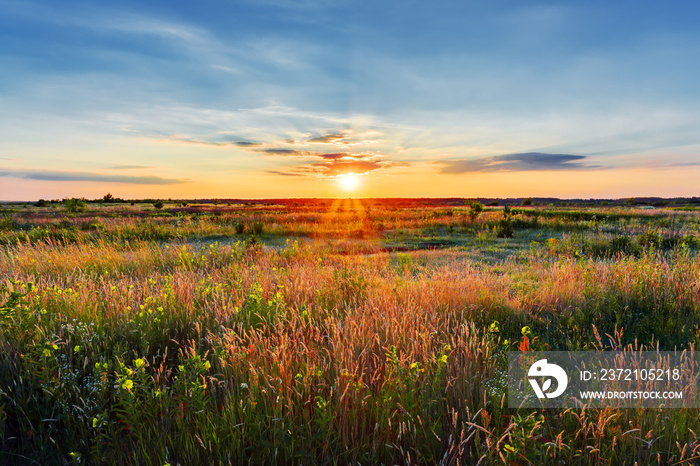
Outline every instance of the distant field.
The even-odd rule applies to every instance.
[[[477,207],[391,201],[329,200],[287,204],[165,203],[159,209],[150,204],[6,205],[0,211],[0,462],[23,464],[378,464],[652,464],[692,464],[700,459],[700,413],[696,410],[508,410],[503,376],[508,352],[521,348],[599,351],[641,345],[668,350],[693,348],[700,340],[700,212],[693,208],[577,207]]]

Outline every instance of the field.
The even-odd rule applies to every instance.
[[[691,464],[700,458],[700,411],[687,409],[629,409],[509,410],[503,378],[508,352],[520,349],[603,350],[630,348],[692,349],[700,340],[700,212],[693,209],[619,207],[484,207],[393,201],[321,200],[307,203],[259,204],[167,203],[160,209],[149,204],[5,205],[0,213],[0,462],[18,464],[453,464]]]

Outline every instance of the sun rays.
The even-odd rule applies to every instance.
[[[359,175],[352,173],[346,173],[337,177],[338,182],[342,190],[348,192],[353,192],[357,190],[360,186],[360,182]]]

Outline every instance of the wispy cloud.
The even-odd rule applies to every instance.
[[[361,161],[335,161],[328,163],[314,165],[319,171],[322,174],[326,176],[336,176],[341,174],[350,173],[363,174],[383,168],[387,164],[376,161],[369,161],[363,160]]]
[[[262,146],[264,144],[250,141],[236,141],[228,138],[224,139],[219,135],[212,135],[195,138],[178,135],[172,135],[154,134],[156,135],[149,136],[161,142],[167,142],[181,144],[188,144],[208,146],[219,147],[230,147],[253,148]]]
[[[312,138],[307,140],[307,142],[312,143],[332,143],[346,138],[346,135],[341,133],[334,133],[332,134],[327,134],[323,136]]]
[[[309,176],[332,177],[348,173],[359,174],[364,174],[394,165],[387,162],[364,160],[330,160],[327,161],[302,165],[288,168],[284,170],[269,170],[268,173],[286,176]]]
[[[436,162],[443,165],[439,173],[448,174],[455,174],[477,172],[523,171],[570,170],[577,170],[597,168],[593,165],[585,165],[578,162],[587,158],[586,156],[565,154],[552,154],[536,152],[518,153],[497,156],[483,157],[475,159],[447,160]]]
[[[338,146],[351,146],[376,144],[381,141],[376,137],[382,134],[376,131],[368,131],[363,134],[356,134],[351,130],[346,130],[346,131],[331,133],[316,137],[306,140],[306,144],[332,144]]]
[[[0,172],[0,177],[10,177],[43,181],[62,181],[73,182],[77,181],[94,182],[106,182],[145,185],[166,185],[187,183],[190,180],[184,179],[177,179],[163,178],[155,176],[104,175],[99,173],[85,172],[58,171],[42,170],[30,170],[24,171],[16,170],[5,170]]]
[[[316,157],[329,160],[336,160],[344,158],[352,158],[358,156],[347,152],[326,153],[321,151],[309,151],[292,149],[278,148],[266,148],[262,149],[253,149],[257,152],[260,152],[269,155],[299,157]],[[360,155],[361,159],[365,157],[364,155]]]
[[[329,160],[337,160],[339,159],[346,158],[351,155],[347,153],[324,153],[319,155],[321,158]],[[350,156],[353,157],[362,157],[360,156]]]
[[[652,162],[642,166],[645,168],[660,169],[672,168],[685,167],[696,167],[700,166],[700,162],[690,162],[668,163],[663,163],[656,161]]]
[[[289,177],[304,177],[308,175],[306,173],[292,172],[287,172],[280,170],[267,170],[266,173],[282,176]]]
[[[150,166],[134,165],[115,165],[113,166],[107,167],[107,169],[116,170],[124,170],[137,169],[141,169],[154,168]]]
[[[186,138],[174,136],[169,136],[159,140],[166,142],[173,142],[181,144],[188,144],[210,146],[219,147],[223,147],[240,146],[239,142],[229,141],[212,141],[200,139]]]
[[[303,160],[316,159],[321,161],[304,162],[291,166],[286,161],[282,167],[265,170],[267,173],[284,176],[332,177],[348,173],[363,174],[377,170],[407,164],[400,162],[390,161],[383,152],[375,151],[358,150],[354,145],[376,142],[382,133],[373,129],[355,133],[349,129],[338,129],[329,131],[313,131],[301,132],[299,139],[289,138],[277,139],[274,145],[268,144],[242,145],[251,152],[273,157],[279,157]],[[334,152],[322,150],[312,150],[303,146],[312,146],[321,147],[328,143],[341,149]],[[319,136],[309,137],[313,134],[322,134]]]
[[[276,148],[266,148],[264,149],[256,149],[257,152],[261,152],[268,155],[288,156],[292,156],[301,157],[312,155],[313,156],[318,154],[310,151],[304,151],[292,149]]]

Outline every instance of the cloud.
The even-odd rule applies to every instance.
[[[150,166],[132,165],[114,165],[116,166],[107,167],[107,169],[116,170],[141,169],[154,168]]]
[[[403,165],[404,163],[386,161],[384,155],[378,152],[354,152],[350,146],[356,143],[348,138],[349,131],[338,130],[308,139],[309,135],[304,135],[302,141],[304,146],[311,144],[332,144],[341,148],[339,152],[330,152],[311,150],[303,150],[294,147],[300,140],[287,139],[286,143],[293,147],[285,147],[283,142],[278,141],[274,147],[252,147],[250,151],[272,156],[278,156],[302,159],[321,159],[320,161],[276,168],[267,170],[266,173],[284,176],[303,176],[332,177],[348,173],[363,174],[380,169]],[[365,131],[366,135],[373,136],[380,133],[374,131]]]
[[[682,163],[660,164],[650,164],[649,168],[666,168],[687,167],[691,167],[700,166],[700,162],[680,162]]]
[[[186,183],[190,180],[182,179],[174,179],[164,178],[153,176],[106,175],[88,172],[68,172],[44,170],[18,171],[6,171],[0,171],[0,177],[10,177],[44,181],[66,181],[103,182],[148,185],[165,185]]]
[[[343,161],[335,162],[335,161],[331,163],[321,164],[315,164],[324,175],[329,176],[334,176],[347,173],[364,174],[384,167],[384,163],[373,161]]]
[[[226,141],[209,141],[197,139],[184,138],[173,136],[162,139],[160,141],[171,142],[189,144],[210,146],[221,147],[228,147],[234,145],[240,145],[236,142]]]
[[[320,157],[329,160],[337,160],[346,157],[350,156],[350,154],[346,153],[323,153],[325,154],[320,154]],[[354,156],[352,157],[356,157],[358,156]]]
[[[344,132],[329,133],[323,136],[312,138],[307,140],[306,143],[319,144],[333,144],[337,146],[349,146],[375,144],[381,141],[375,137],[382,134],[376,131],[368,131],[364,133],[365,138],[363,139],[361,134],[354,136],[360,136],[360,138],[353,138],[349,137],[355,133],[351,130],[347,130]]]
[[[331,177],[349,173],[360,174],[365,174],[372,171],[393,166],[395,165],[387,162],[363,160],[331,160],[327,161],[308,164],[289,168],[287,171],[277,170],[270,170],[267,172],[284,176],[312,176]]]
[[[333,143],[346,138],[345,134],[339,133],[334,133],[330,134],[327,134],[324,136],[313,138],[306,141],[309,143]]]
[[[287,156],[298,157],[316,157],[330,160],[334,160],[351,157],[351,153],[326,153],[318,151],[306,151],[293,149],[275,148],[266,148],[264,149],[254,149],[255,151],[263,153],[267,155]]]
[[[587,165],[576,162],[586,159],[586,156],[565,154],[551,154],[535,152],[518,153],[472,159],[454,160],[446,160],[437,162],[443,166],[439,173],[448,174],[454,174],[478,172],[521,171],[573,170],[598,168],[597,166]]]
[[[262,146],[262,143],[259,143],[248,141],[217,140],[215,137],[191,138],[186,136],[176,135],[167,135],[159,134],[153,136],[162,142],[169,142],[220,147],[230,147],[235,146],[243,148],[252,148]]]
[[[275,170],[267,170],[266,173],[283,176],[290,177],[303,177],[307,175],[303,173],[283,172],[285,171]]]
[[[268,155],[293,156],[304,157],[302,156],[316,155],[317,153],[306,151],[302,151],[293,149],[273,148],[268,148],[264,149],[256,149],[256,151],[264,153]]]

